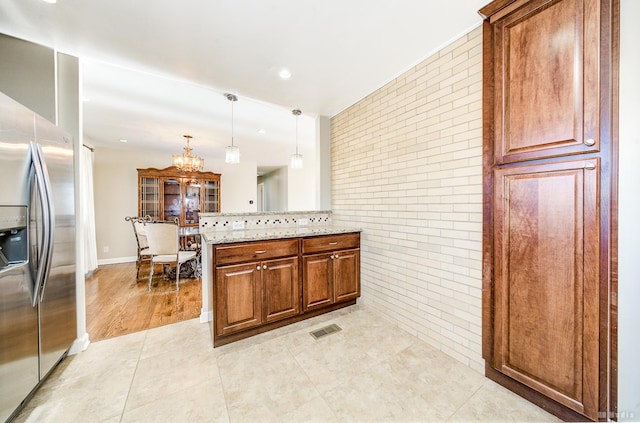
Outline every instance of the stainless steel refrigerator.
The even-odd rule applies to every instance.
[[[76,336],[75,249],[75,231],[73,145],[71,138],[57,127],[0,92],[0,421],[10,420],[65,355]]]

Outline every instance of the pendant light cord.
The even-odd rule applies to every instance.
[[[296,138],[296,155],[298,155],[298,118],[301,113],[302,113],[301,110],[297,109],[293,109],[295,110],[292,110],[292,114],[294,114],[296,118],[296,130],[295,134]]]
[[[232,141],[231,145],[233,148],[234,144],[234,102],[237,101],[237,97],[233,94],[227,93],[223,95],[230,101],[231,101],[232,106],[231,115],[231,123],[232,127],[231,129]]]

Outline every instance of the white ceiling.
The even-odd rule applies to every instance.
[[[254,161],[261,167],[284,166],[295,147],[295,119],[290,111],[298,107],[303,113],[299,120],[299,141],[302,152],[313,149],[315,118],[320,115],[330,117],[356,102],[481,22],[477,12],[488,0],[153,0],[59,0],[55,5],[38,0],[0,0],[0,32],[49,46],[81,58],[84,104],[84,134],[86,142],[96,145],[138,150],[149,148],[178,154],[183,146],[182,134],[192,134],[194,154],[222,160],[224,147],[231,141],[231,104],[222,94],[230,91],[238,96],[234,111],[235,143],[240,147],[243,159]],[[279,79],[278,72],[283,68],[290,69],[292,76],[289,80]]]

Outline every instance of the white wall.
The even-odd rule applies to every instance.
[[[299,211],[320,210],[318,202],[318,190],[320,186],[317,180],[322,176],[318,174],[317,161],[312,151],[306,152],[300,148],[304,163],[302,169],[292,169],[288,166],[284,166],[269,173],[257,178],[257,183],[264,183],[265,200],[263,211]],[[326,178],[323,185],[330,185]],[[322,175],[325,179],[328,175]]]
[[[640,415],[640,321],[640,267],[638,263],[640,248],[640,170],[638,163],[640,156],[640,70],[640,25],[636,22],[640,15],[640,0],[621,0],[620,77],[620,93],[619,192],[619,282],[618,297],[619,301],[618,374],[618,403],[619,421],[640,421]]]
[[[264,175],[258,179],[258,183],[264,183],[265,202],[264,203],[263,211],[288,211],[288,167],[283,167]]]
[[[294,211],[320,210],[316,201],[317,197],[318,181],[320,176],[317,169],[317,151],[307,150],[300,148],[300,152],[303,156],[303,168],[297,169],[288,168],[287,189],[287,208],[283,210]]]
[[[81,72],[78,58],[58,52],[57,57],[57,124],[66,131],[71,134],[74,140],[74,177],[76,182],[74,187],[76,224],[76,296],[77,317],[76,322],[78,338],[70,348],[70,354],[75,354],[85,349],[89,342],[89,336],[86,332],[86,307],[84,270],[85,266],[85,250],[84,245],[86,236],[82,222],[86,222],[85,216],[82,212],[80,193],[80,185],[77,181],[84,176],[80,171],[80,159],[83,146],[81,96]]]
[[[99,264],[120,262],[136,258],[136,244],[130,223],[124,220],[124,216],[134,216],[138,214],[137,187],[137,168],[164,168],[171,165],[171,154],[164,153],[103,148],[98,146],[95,150],[94,186],[96,218],[96,236]],[[221,212],[250,212],[256,210],[256,164],[245,161],[237,165],[228,165],[221,161],[210,160],[205,157],[205,171],[211,171],[222,174],[221,181]],[[108,247],[108,252],[104,252],[104,247]],[[248,204],[251,199],[254,203]]]
[[[232,212],[255,212],[257,209],[257,197],[256,184],[257,166],[255,162],[249,162],[243,159],[238,165],[227,164],[222,161],[216,163],[212,163],[214,172],[222,174],[221,179],[221,212],[227,213]],[[205,159],[205,168],[209,160]]]
[[[331,122],[330,118],[323,116],[319,116],[316,120],[316,147],[317,165],[316,167],[318,176],[316,182],[316,205],[319,210],[331,210]]]

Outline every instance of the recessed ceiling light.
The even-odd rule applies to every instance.
[[[266,132],[265,129],[262,128],[258,130],[258,133],[263,134],[267,133]]]
[[[125,139],[120,139],[119,141],[123,143],[127,143],[129,141]]]
[[[291,73],[288,69],[284,68],[280,70],[279,74],[280,78],[286,80],[291,78]]]
[[[57,3],[57,0],[42,0],[47,3],[53,4]]]

